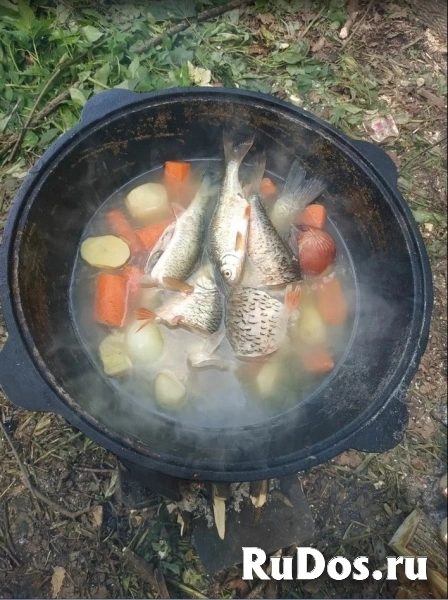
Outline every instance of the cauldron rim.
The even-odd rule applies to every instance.
[[[83,135],[90,135],[94,129],[132,109],[141,109],[145,103],[179,101],[180,95],[194,97],[204,100],[206,96],[225,100],[226,95],[233,99],[250,100],[285,111],[330,137],[331,141],[351,157],[356,157],[358,164],[384,193],[395,200],[392,206],[396,215],[406,222],[408,236],[415,246],[420,264],[421,285],[423,300],[421,311],[422,315],[418,343],[409,352],[410,340],[408,342],[394,376],[387,387],[389,397],[386,402],[377,402],[334,436],[330,448],[326,439],[315,446],[313,456],[305,456],[305,451],[271,460],[269,467],[262,468],[254,461],[247,465],[238,462],[238,479],[263,478],[267,476],[277,476],[310,467],[362,442],[365,432],[390,405],[394,405],[398,420],[403,421],[403,395],[417,367],[419,359],[427,343],[432,300],[432,291],[429,264],[423,242],[410,210],[396,187],[396,181],[388,180],[379,173],[375,164],[368,160],[355,142],[330,125],[310,113],[275,98],[252,92],[223,88],[177,88],[146,94],[129,93],[119,94],[126,102],[104,115],[97,114],[101,103],[90,105],[91,113],[84,112],[81,122],[56,142],[41,158],[33,168],[16,196],[5,230],[0,260],[0,294],[8,331],[18,353],[23,357],[23,350],[27,351],[28,357],[22,361],[40,365],[36,370],[53,389],[47,392],[47,404],[43,407],[61,414],[99,443],[127,459],[170,474],[190,478],[199,470],[208,479],[228,480],[232,465],[222,472],[218,465],[207,470],[197,464],[186,467],[174,459],[139,449],[136,443],[133,449],[123,448],[123,437],[115,437],[91,416],[87,417],[60,397],[63,393],[53,381],[48,381],[48,373],[44,363],[40,358],[30,336],[22,309],[11,301],[18,282],[15,275],[12,295],[9,288],[11,257],[16,242],[21,233],[15,230],[19,220],[29,207],[30,195],[51,172],[58,160],[76,144]],[[0,366],[0,381],[6,381]],[[94,98],[97,102],[107,92]],[[29,406],[38,411],[42,406]],[[10,361],[7,352],[4,364]],[[230,477],[236,479],[234,470]],[[403,373],[403,362],[407,363]],[[377,151],[384,153],[369,143]],[[407,354],[412,359],[406,360]]]

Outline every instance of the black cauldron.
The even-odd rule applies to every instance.
[[[310,113],[266,95],[224,88],[191,88],[141,94],[116,89],[99,94],[86,104],[79,124],[59,139],[34,166],[15,198],[5,230],[1,255],[0,297],[9,337],[0,357],[0,383],[12,403],[31,410],[55,412],[125,461],[180,478],[222,481],[257,480],[281,476],[309,468],[350,448],[372,452],[382,452],[398,444],[407,425],[406,391],[427,343],[432,303],[431,273],[425,247],[408,205],[398,191],[396,166],[384,151],[369,143],[353,140]],[[324,202],[350,257],[356,282],[357,313],[348,353],[329,379],[306,401],[276,417],[249,427],[201,429],[179,425],[172,418],[133,407],[135,419],[128,419],[130,407],[97,371],[78,340],[70,313],[69,288],[73,264],[84,227],[103,200],[124,184],[166,160],[208,158],[221,144],[222,128],[230,117],[234,125],[250,125],[267,149],[267,167],[283,178],[296,155],[310,171],[330,182]],[[371,303],[371,294],[382,301]]]

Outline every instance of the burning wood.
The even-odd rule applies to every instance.
[[[267,495],[269,491],[269,480],[264,480],[260,481],[255,481],[250,484],[250,497],[253,504],[255,508],[261,508],[265,504],[267,499]]]
[[[229,486],[226,484],[212,484],[212,492],[213,508],[215,523],[219,537],[223,540],[225,536],[225,523],[226,501],[229,496]]]

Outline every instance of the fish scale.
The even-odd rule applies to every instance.
[[[226,310],[225,323],[228,340],[236,356],[242,359],[247,359],[267,356],[277,350],[285,338],[289,317],[288,310],[284,304],[264,291],[248,287],[235,287],[229,295]]]
[[[285,286],[290,283],[300,281],[302,277],[298,261],[289,247],[280,236],[270,219],[260,199],[258,192],[265,168],[265,152],[259,154],[255,166],[255,171],[253,179],[253,187],[255,191],[249,198],[250,210],[250,224],[248,242],[248,254],[253,265],[258,285],[269,287],[276,287]]]
[[[184,281],[191,275],[201,258],[206,231],[206,218],[208,210],[209,201],[217,191],[214,185],[216,174],[209,168],[204,174],[201,184],[195,197],[188,208],[178,216],[175,223],[168,226],[164,233],[151,252],[146,262],[145,273],[154,282],[159,285],[163,285],[163,278],[169,278]]]

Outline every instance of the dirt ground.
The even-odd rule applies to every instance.
[[[375,77],[392,114],[406,114],[408,119],[398,125],[401,136],[384,146],[399,166],[401,189],[421,222],[421,228],[431,260],[435,299],[429,344],[408,393],[409,426],[405,437],[396,448],[379,456],[351,451],[300,476],[317,528],[312,544],[329,557],[339,554],[351,559],[362,554],[370,557],[375,568],[381,568],[391,551],[387,544],[398,526],[415,507],[420,507],[438,524],[446,515],[446,506],[437,489],[440,477],[446,472],[446,363],[447,329],[446,285],[447,266],[446,243],[446,142],[437,144],[446,133],[445,97],[437,82],[446,77],[446,46],[406,11],[393,18],[384,18],[384,10],[375,7],[344,50],[323,47],[329,62],[354,57],[366,77]],[[129,511],[116,496],[116,459],[56,416],[15,409],[0,392],[0,416],[18,455],[30,475],[32,485],[65,510],[65,514],[30,494],[16,458],[4,435],[0,435],[0,598],[144,598],[156,597],[150,585],[124,557],[122,549],[129,547],[146,561],[161,568],[171,597],[207,597],[240,598],[250,594],[250,585],[241,579],[241,569],[237,567],[210,577],[202,569],[187,530],[183,536],[164,499],[154,495],[150,508],[143,511]],[[336,582],[324,577],[304,584],[286,582],[261,588],[257,597],[322,598],[340,597],[361,598],[395,597],[401,582]],[[0,207],[5,217],[25,166],[18,176],[2,170],[0,182]],[[437,597],[428,585],[406,583],[410,599]],[[317,103],[310,108],[328,118],[330,109]],[[318,42],[321,32],[310,29],[311,43]],[[407,164],[416,153],[416,139],[423,151],[420,157]],[[0,318],[0,347],[7,334]],[[255,10],[245,16],[256,23],[259,16]],[[74,519],[72,513],[90,507]]]

